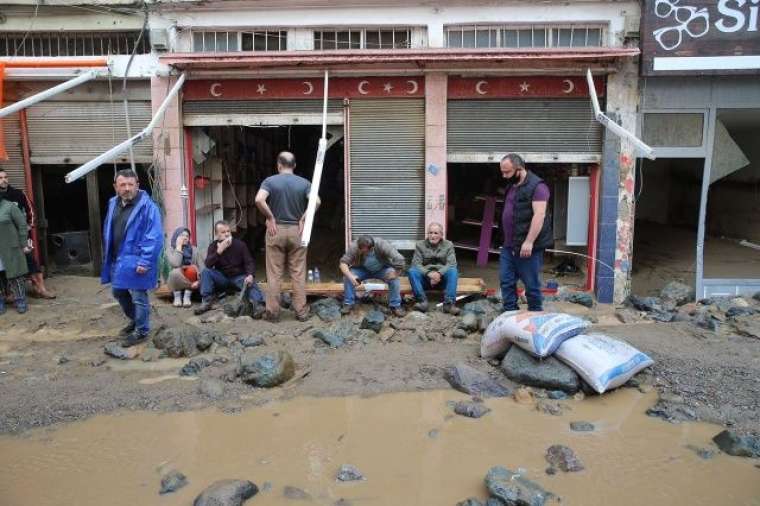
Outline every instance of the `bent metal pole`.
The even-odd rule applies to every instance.
[[[311,185],[308,204],[305,217],[305,222],[301,239],[302,246],[307,247],[310,241],[318,197],[320,183],[327,146],[326,131],[328,97],[329,71],[325,69],[324,78],[324,90],[323,107],[322,130],[322,135],[319,141],[317,155]]]
[[[186,74],[182,73],[179,77],[174,85],[167,95],[150,122],[142,131],[81,166],[67,174],[65,177],[65,182],[70,183],[84,176],[101,165],[110,161],[127,151],[129,147],[149,136],[154,128],[165,112],[171,100],[177,95],[185,80]]]

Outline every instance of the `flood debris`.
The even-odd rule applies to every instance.
[[[729,455],[735,456],[755,458],[760,458],[760,436],[752,435],[742,435],[730,430],[725,430],[713,437],[713,440],[721,450]]]
[[[160,486],[159,494],[162,495],[174,492],[187,485],[188,483],[186,476],[182,473],[176,470],[172,470],[162,476]]]
[[[485,484],[492,498],[500,500],[504,506],[543,506],[548,501],[557,497],[552,493],[547,491],[535,482],[529,480],[520,474],[501,466],[495,466],[490,469],[485,478]]]
[[[291,379],[295,373],[295,364],[291,355],[286,351],[278,351],[256,355],[251,352],[245,352],[240,358],[240,364],[238,370],[238,374],[243,381],[254,386],[269,388],[277,386]]]
[[[453,410],[458,415],[476,419],[480,418],[492,410],[486,406],[482,402],[468,401],[460,401],[455,403]]]
[[[557,444],[550,446],[547,450],[545,457],[546,460],[552,467],[557,468],[564,472],[578,472],[584,470],[585,466],[570,448],[566,446]]]
[[[258,488],[252,481],[242,480],[228,479],[230,480],[220,480],[215,482],[204,490],[193,502],[193,506],[240,506],[246,501],[258,493]]]
[[[509,397],[512,393],[511,389],[493,379],[487,374],[476,369],[464,363],[458,363],[453,366],[446,369],[444,376],[447,381],[454,389],[467,394],[484,398],[487,397]]]
[[[354,466],[350,464],[343,464],[338,471],[336,475],[336,480],[341,482],[356,481],[362,481],[366,479],[359,469]]]

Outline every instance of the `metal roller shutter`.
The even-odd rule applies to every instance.
[[[600,156],[602,147],[601,126],[594,119],[589,99],[557,100],[452,100],[448,102],[448,116],[447,147],[450,161],[485,161],[475,156],[468,160],[466,155],[501,153],[508,151],[532,155],[527,157],[529,161],[592,161]]]
[[[183,103],[183,121],[186,126],[237,125],[254,125],[322,124],[322,112],[323,104],[322,100],[301,100],[232,101],[188,101]],[[342,100],[328,100],[328,124],[343,124],[343,109]]]
[[[352,240],[362,234],[371,234],[391,241],[401,248],[413,248],[414,242],[424,237],[424,192],[425,188],[424,165],[425,150],[424,135],[425,116],[424,99],[389,99],[385,100],[352,100],[350,107],[350,195]]]
[[[8,157],[8,161],[0,161],[0,168],[6,170],[8,174],[10,184],[16,188],[25,189],[25,179],[22,150],[20,131],[20,122],[18,112],[2,119],[2,124],[4,135],[4,141]]]
[[[31,162],[43,164],[79,164],[84,163],[101,154],[128,137],[127,132],[123,104],[117,101],[112,104],[108,102],[43,102],[29,108],[27,113],[30,142]],[[152,118],[151,102],[147,101],[130,101],[130,126],[133,135],[146,127]],[[152,139],[145,139],[134,147],[135,161],[139,163],[151,163],[153,156]],[[128,161],[130,157],[126,154],[117,161]]]

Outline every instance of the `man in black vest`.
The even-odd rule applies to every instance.
[[[502,216],[502,229],[504,240],[500,256],[500,280],[502,293],[503,309],[507,311],[519,309],[516,288],[517,280],[521,279],[525,287],[529,311],[542,311],[542,299],[540,274],[542,269],[544,249],[553,246],[553,238],[547,206],[550,194],[548,187],[539,177],[526,169],[524,160],[517,154],[511,153],[504,156],[500,163],[500,169],[503,177],[508,183]]]

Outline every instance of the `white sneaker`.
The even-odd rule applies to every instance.
[[[173,306],[176,307],[181,307],[182,305],[182,293],[179,291],[175,291],[174,294]]]
[[[191,302],[191,293],[193,293],[189,290],[185,290],[184,295],[183,304],[181,304],[185,307],[191,307],[192,303]]]

